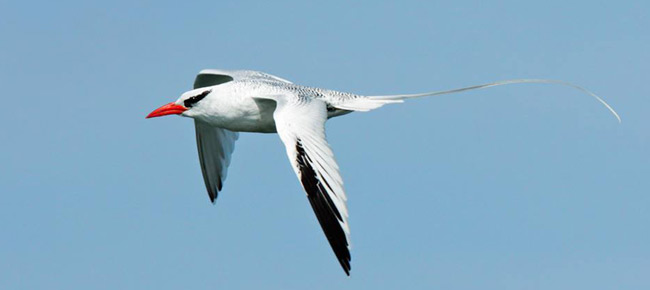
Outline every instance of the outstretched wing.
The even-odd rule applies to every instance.
[[[261,79],[263,80],[290,83],[288,80],[266,73],[257,71],[245,70],[233,70],[211,69],[203,69],[197,76],[194,86],[196,88],[211,86],[235,80],[252,79]]]
[[[203,178],[211,201],[214,203],[223,186],[234,147],[235,142],[238,138],[238,133],[226,129],[214,127],[199,120],[195,120],[195,126],[198,152]],[[196,78],[194,84],[194,89],[216,85],[234,80],[229,75],[221,74],[206,74],[200,73]]]
[[[218,195],[221,190],[227,174],[227,170],[231,160],[231,156],[234,149],[235,142],[238,138],[238,133],[228,130],[212,126],[199,120],[195,120],[197,146],[201,168],[207,190],[211,201],[214,203]]]
[[[310,203],[325,234],[333,250],[345,272],[349,275],[350,267],[350,252],[348,214],[346,203],[346,197],[338,167],[333,154],[326,140],[324,124],[327,119],[327,109],[324,102],[309,98],[286,98],[282,96],[269,98],[276,100],[277,104],[274,115],[277,131],[286,148],[288,158],[306,193]]]

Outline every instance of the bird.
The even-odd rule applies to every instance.
[[[303,188],[320,225],[338,261],[346,275],[350,275],[351,266],[349,217],[342,177],[333,153],[326,139],[325,124],[328,119],[356,112],[370,111],[388,104],[400,103],[407,99],[455,93],[503,85],[522,83],[545,83],[565,85],[579,90],[593,97],[608,109],[620,123],[620,118],[616,111],[600,97],[584,88],[565,81],[542,79],[515,79],[494,82],[448,90],[414,94],[368,96],[295,84],[283,78],[259,71],[247,70],[204,69],[196,76],[192,90],[185,92],[175,101],[162,106],[148,114],[146,118],[177,115],[194,119],[197,147],[203,179],[210,199],[213,204],[222,190],[239,132],[277,133],[284,145],[291,166]]]

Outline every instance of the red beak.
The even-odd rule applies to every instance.
[[[182,113],[187,110],[189,109],[183,106],[179,105],[178,105],[172,102],[172,103],[167,104],[155,110],[145,117],[148,118],[158,117],[162,116],[169,115],[173,114],[178,115]]]

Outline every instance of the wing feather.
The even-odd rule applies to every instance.
[[[234,149],[235,142],[238,138],[238,133],[225,129],[214,127],[201,121],[195,120],[196,135],[198,152],[202,172],[206,188],[208,192],[211,202],[214,203],[223,186],[227,174],[227,170],[231,160],[231,156]]]
[[[351,258],[350,253],[348,213],[346,202],[346,197],[341,176],[333,154],[326,140],[324,126],[327,119],[327,111],[325,103],[319,100],[304,98],[290,99],[280,96],[273,97],[278,104],[274,113],[277,131],[285,146],[289,160],[305,191],[318,220],[338,260],[345,272],[349,275]]]
[[[266,73],[257,71],[247,70],[233,70],[211,69],[203,69],[199,74],[195,83],[195,89],[197,81],[198,82],[210,85],[202,85],[201,87],[211,86],[234,80],[253,79],[261,79],[271,81],[281,82],[288,83],[292,83],[285,79]]]

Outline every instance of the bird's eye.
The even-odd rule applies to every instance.
[[[188,108],[192,107],[194,104],[201,100],[211,92],[211,90],[207,90],[195,96],[189,98],[184,101],[184,106]]]

